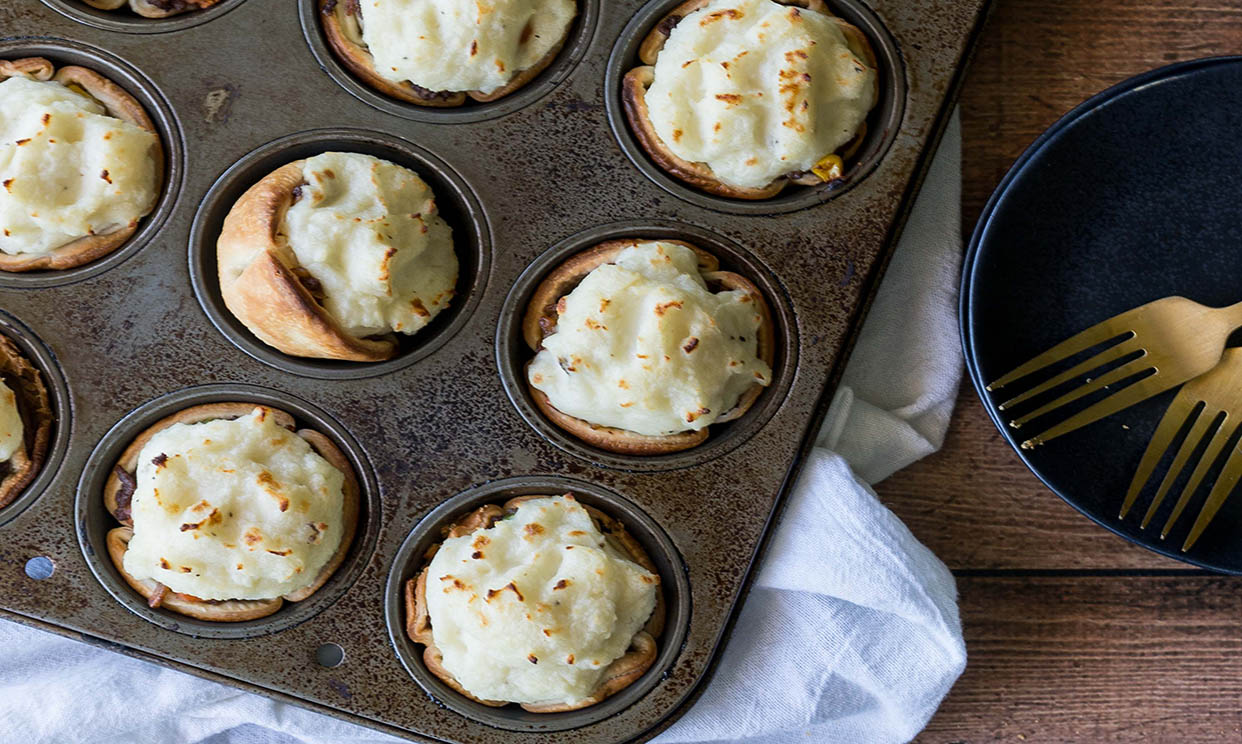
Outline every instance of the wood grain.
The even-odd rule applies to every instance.
[[[917,742],[921,744],[979,744],[983,742],[1053,742],[1063,744],[1110,742],[1164,742],[1185,744],[1242,740],[1242,583],[1231,577],[1141,577],[1065,578],[1000,577],[959,579],[966,636],[971,657],[965,674]]]

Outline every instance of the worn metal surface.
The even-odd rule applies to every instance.
[[[173,190],[141,246],[74,275],[0,279],[0,304],[47,346],[69,389],[61,420],[71,428],[67,451],[45,489],[0,512],[0,613],[409,737],[450,741],[613,742],[650,737],[688,703],[710,668],[808,434],[819,416],[925,164],[925,151],[941,130],[964,56],[988,0],[875,2],[872,10],[894,38],[906,84],[900,127],[870,173],[824,204],[773,216],[737,214],[681,198],[645,176],[624,153],[608,122],[606,72],[622,29],[645,3],[635,0],[587,2],[586,26],[566,50],[581,61],[554,67],[523,107],[433,117],[381,110],[350,93],[320,66],[303,30],[317,38],[308,0],[232,0],[205,22],[152,34],[99,29],[58,12],[77,0],[0,3],[0,57],[25,56],[27,51],[112,72],[149,107],[168,140]],[[625,497],[668,535],[685,570],[689,617],[668,669],[636,703],[586,727],[557,732],[511,732],[492,727],[436,703],[404,668],[390,638],[384,599],[390,575],[414,570],[393,560],[417,522],[451,496],[518,475],[570,477]],[[91,571],[89,553],[106,524],[90,501],[99,497],[88,459],[115,423],[154,398],[210,383],[249,385],[295,396],[309,404],[294,414],[338,424],[344,437],[357,441],[359,468],[374,475],[356,555],[313,612],[286,608],[262,636],[235,638],[143,618],[112,596]],[[616,231],[698,235],[771,292],[785,350],[774,385],[744,420],[724,427],[698,454],[652,463],[605,457],[530,426],[520,390],[508,396],[519,354],[506,335],[519,311],[520,275],[552,246]],[[419,171],[438,189],[465,252],[460,311],[403,347],[403,360],[365,375],[265,358],[246,346],[245,334],[217,315],[209,252],[224,199],[263,169],[314,151],[315,142],[386,152]],[[23,565],[35,555],[52,558],[56,571],[43,582],[27,577]],[[330,669],[316,664],[316,650],[326,643],[340,644],[346,661]],[[189,392],[245,398],[246,388]],[[218,177],[255,150],[255,156],[215,186]]]

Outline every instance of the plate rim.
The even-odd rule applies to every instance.
[[[1072,497],[1050,483],[1021,448],[995,406],[989,399],[979,368],[973,337],[975,307],[972,298],[975,270],[984,236],[988,233],[997,208],[1015,182],[1049,145],[1081,119],[1126,95],[1157,82],[1164,82],[1178,76],[1220,66],[1242,64],[1242,55],[1220,55],[1178,62],[1153,69],[1123,80],[1091,96],[1060,117],[1029,144],[1010,166],[989,197],[974,226],[964,255],[958,302],[958,329],[967,372],[979,401],[993,424],[1024,465],[1047,489],[1088,519],[1129,543],[1174,560],[1224,575],[1242,575],[1242,563],[1236,568],[1198,559],[1169,543],[1167,548],[1155,543],[1141,542],[1115,526],[1120,521],[1099,516],[1082,506]]]

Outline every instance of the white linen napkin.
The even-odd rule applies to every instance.
[[[877,499],[869,486],[941,446],[963,367],[956,334],[956,300],[960,255],[960,126],[954,115],[843,378],[813,452],[797,485],[712,682],[691,710],[655,741],[664,744],[697,742],[891,744],[908,741],[920,731],[966,665],[953,576]],[[399,740],[309,711],[11,623],[0,623],[0,731],[6,741],[40,744],[86,742],[140,744],[340,744]],[[132,701],[142,700],[141,715],[133,715]]]

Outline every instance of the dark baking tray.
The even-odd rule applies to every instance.
[[[0,615],[412,739],[454,741],[615,742],[650,738],[685,710],[709,675],[774,519],[813,435],[947,116],[988,0],[829,2],[838,13],[878,35],[888,96],[876,114],[860,165],[842,188],[794,191],[766,205],[728,202],[686,190],[652,169],[620,122],[616,80],[631,63],[635,40],[677,0],[584,0],[582,16],[560,60],[517,97],[488,106],[436,112],[385,102],[346,76],[324,50],[311,0],[227,0],[212,11],[158,23],[88,10],[76,0],[21,0],[0,5],[0,58],[36,54],[96,68],[139,96],[163,131],[169,150],[168,195],[128,247],[97,263],[67,273],[0,277],[0,328],[48,368],[61,413],[53,460],[34,490],[0,512]],[[664,573],[671,618],[656,668],[624,696],[593,711],[540,717],[502,711],[490,717],[435,687],[401,633],[394,594],[436,525],[474,504],[520,492],[573,490],[630,523]],[[154,415],[198,401],[230,398],[273,402],[332,435],[354,460],[366,492],[359,538],[338,575],[317,595],[266,620],[224,629],[149,610],[128,595],[98,547],[108,524],[96,490],[119,445]],[[686,454],[644,460],[603,454],[576,443],[542,420],[517,383],[522,355],[514,327],[525,294],[554,257],[612,235],[687,237],[719,253],[725,265],[750,276],[770,295],[781,339],[775,382],[746,418],[718,429],[707,444]],[[394,362],[367,368],[288,360],[265,349],[220,310],[210,247],[230,199],[273,166],[330,147],[377,153],[414,168],[432,184],[460,242],[463,270],[456,308],[416,337]],[[25,569],[28,560],[44,556],[55,565],[50,579]],[[336,644],[344,663],[324,666]]]

